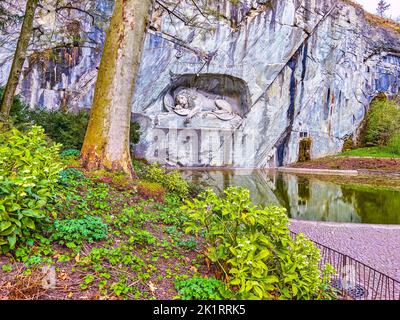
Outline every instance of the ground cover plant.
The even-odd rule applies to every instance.
[[[22,237],[17,249],[0,258],[1,271],[0,296],[6,299],[12,298],[11,289],[15,287],[20,276],[35,277],[42,272],[43,267],[48,266],[55,269],[57,286],[44,290],[41,296],[35,294],[34,298],[83,299],[171,299],[178,294],[174,286],[175,280],[183,276],[189,278],[196,274],[207,274],[202,263],[202,259],[197,247],[197,242],[182,232],[184,218],[180,215],[177,197],[169,194],[162,205],[152,199],[144,200],[135,190],[119,191],[110,184],[101,181],[101,177],[82,178],[75,174],[64,177],[59,189],[58,202],[52,206],[56,217],[42,224],[42,232]],[[29,293],[25,293],[24,299],[32,298]],[[36,285],[41,286],[40,280]]]
[[[0,204],[1,247],[0,264],[0,299],[235,299],[239,298],[276,299],[308,299],[333,298],[329,289],[323,287],[326,282],[325,275],[316,268],[319,257],[317,249],[301,235],[295,242],[288,235],[284,210],[280,208],[261,209],[250,207],[248,190],[228,189],[222,198],[210,191],[191,190],[190,184],[176,171],[167,170],[157,165],[141,164],[140,180],[126,181],[123,174],[107,172],[103,170],[88,172],[76,166],[79,152],[73,149],[60,151],[61,147],[47,139],[42,128],[33,126],[28,131],[18,131],[15,127],[0,134],[0,191],[2,196]],[[235,229],[233,239],[224,232]],[[270,259],[272,254],[278,262],[275,266]],[[200,194],[197,199],[191,192]]]

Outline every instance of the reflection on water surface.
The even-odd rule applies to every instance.
[[[276,204],[286,207],[291,218],[302,220],[383,224],[400,224],[400,191],[380,190],[362,187],[341,185],[325,181],[323,176],[312,178],[304,176],[273,171],[255,170],[248,171],[216,170],[193,171],[187,170],[183,174],[194,182],[207,184],[219,192],[230,186],[241,186],[249,189],[254,203],[263,205]]]

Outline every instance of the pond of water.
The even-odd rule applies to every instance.
[[[284,206],[287,210],[290,218],[302,220],[339,222],[354,223],[387,224],[400,224],[400,192],[389,190],[361,187],[354,185],[341,185],[324,180],[324,176],[313,177],[283,173],[275,171],[255,170],[248,171],[240,170],[235,171],[227,170],[186,170],[183,175],[194,182],[210,186],[219,192],[230,186],[241,186],[249,189],[254,203],[264,205],[274,204]]]

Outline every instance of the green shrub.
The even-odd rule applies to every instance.
[[[140,244],[141,245],[150,245],[155,243],[157,239],[148,231],[146,230],[141,230],[136,228],[132,228],[130,233],[134,233],[133,234],[129,239],[129,243],[133,244],[136,243]]]
[[[386,146],[392,136],[396,133],[400,133],[400,110],[395,101],[393,101],[380,97],[373,100],[371,104],[365,120],[365,126],[362,132],[362,141],[365,146]]]
[[[3,252],[14,249],[18,237],[29,234],[29,230],[36,230],[36,223],[46,216],[45,208],[48,202],[53,199],[58,181],[59,175],[63,168],[59,160],[59,150],[60,146],[55,144],[51,145],[47,142],[42,128],[34,126],[27,133],[22,133],[14,128],[0,134],[0,245]]]
[[[24,130],[32,124],[43,127],[47,136],[55,142],[62,144],[62,149],[76,149],[80,150],[82,147],[89,118],[89,112],[82,110],[78,112],[66,112],[59,110],[50,111],[45,109],[35,109],[31,110],[27,104],[26,105],[18,95],[14,99],[10,115],[11,120],[17,128]],[[140,137],[140,125],[132,121],[130,129],[130,142],[133,144],[138,144]],[[0,87],[0,101],[3,94],[3,89]]]
[[[195,278],[184,280],[178,280],[174,282],[175,287],[178,292],[179,296],[175,297],[184,300],[220,300],[224,299],[224,292],[225,288],[224,284],[220,281],[214,278],[207,278],[193,277]]]
[[[35,124],[42,126],[45,130],[46,134],[54,141],[63,145],[63,149],[74,149],[81,150],[84,140],[89,119],[89,112],[82,110],[78,112],[49,111],[41,109],[29,111],[28,118]],[[131,143],[137,144],[139,140],[139,129],[137,124],[133,123],[131,125]]]
[[[353,135],[349,135],[344,138],[343,148],[342,146],[342,152],[344,152],[352,150],[356,148],[356,145],[354,141]]]
[[[388,144],[388,146],[391,151],[395,154],[400,155],[400,133],[396,133],[389,139]]]
[[[32,122],[43,127],[47,135],[54,141],[63,145],[63,149],[81,149],[85,135],[89,117],[89,113],[85,111],[81,111],[77,113],[57,111],[49,111],[41,109],[29,112]]]
[[[29,114],[29,110],[28,106],[24,103],[18,95],[14,97],[12,106],[11,108],[10,117],[13,123],[18,123],[18,124],[31,122],[30,121]],[[4,88],[0,88],[0,101],[2,100],[3,92],[4,92]]]
[[[66,149],[60,153],[60,155],[62,158],[71,159],[77,159],[80,155],[80,151],[76,149]]]
[[[97,241],[102,240],[107,237],[108,231],[108,226],[102,222],[100,218],[91,216],[87,216],[82,219],[76,219],[56,220],[54,223],[54,231],[52,235],[52,240],[56,241],[61,244],[73,243],[78,245],[86,241],[90,243]]]
[[[188,197],[190,198],[194,198],[198,196],[202,193],[206,191],[206,188],[202,185],[198,183],[188,182]]]
[[[60,172],[60,174],[59,181],[64,185],[68,185],[72,182],[76,182],[75,181],[84,179],[85,177],[83,173],[77,169],[73,168],[69,168]]]
[[[178,246],[182,247],[189,250],[193,250],[197,248],[198,244],[198,243],[195,239],[191,238],[189,239],[181,240],[178,242]]]
[[[148,164],[146,160],[138,159],[132,159],[132,164],[135,172],[140,179],[145,179],[146,177],[146,169],[148,165]]]
[[[224,192],[224,196],[218,196],[212,190],[208,190],[192,201],[187,201],[182,209],[184,213],[190,216],[191,221],[186,223],[186,232],[204,233],[207,243],[206,257],[219,268],[223,274],[225,280],[240,299],[325,299],[328,294],[322,289],[326,284],[327,277],[323,277],[318,267],[320,259],[320,252],[311,241],[300,235],[293,241],[287,226],[288,220],[285,209],[273,206],[267,207],[257,207],[252,205],[249,191],[242,188],[229,188]]]
[[[146,168],[145,176],[147,180],[154,182],[159,183],[169,192],[177,195],[182,198],[186,198],[189,193],[189,187],[188,183],[184,180],[179,172],[175,170],[175,171],[168,172],[164,169],[158,164],[152,164]]]
[[[164,188],[161,184],[153,182],[149,182],[141,181],[138,183],[137,190],[138,194],[145,200],[152,199],[156,201],[156,202],[163,203],[165,199],[165,194],[166,192]]]
[[[140,124],[136,122],[131,122],[130,131],[130,142],[131,144],[135,144],[139,143],[140,139]]]
[[[311,155],[312,139],[310,138],[303,138],[305,139],[301,139],[299,145],[299,153],[298,162],[306,162],[311,160]]]

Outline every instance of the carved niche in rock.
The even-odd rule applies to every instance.
[[[232,127],[238,125],[249,110],[249,95],[247,87],[243,80],[224,75],[216,75],[204,74],[202,75],[188,75],[180,76],[173,84],[164,97],[164,111],[185,119],[184,122],[186,126],[191,125],[194,127],[199,126],[210,126],[217,125],[214,121],[223,122],[231,122]],[[197,120],[192,122],[195,118]]]

